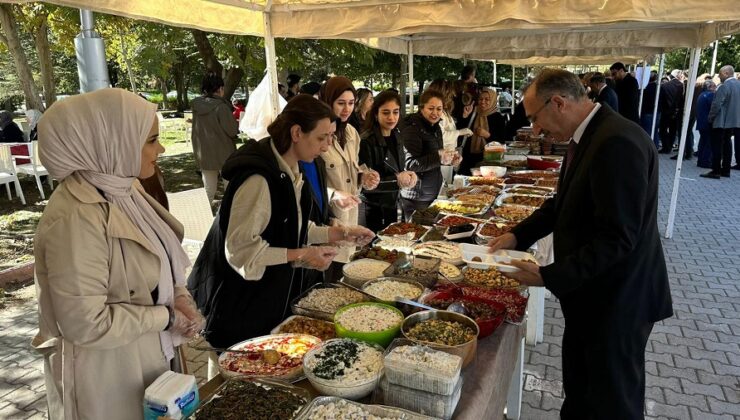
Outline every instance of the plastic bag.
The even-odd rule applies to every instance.
[[[240,132],[246,133],[250,139],[254,139],[258,140],[269,136],[267,128],[277,116],[273,114],[269,95],[271,87],[267,73],[255,89],[251,93],[244,112],[244,116],[239,123],[239,128]],[[278,113],[281,112],[287,103],[285,99],[278,95]]]

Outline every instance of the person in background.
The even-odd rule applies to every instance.
[[[38,225],[34,241],[35,269],[39,311],[39,329],[31,344],[43,355],[49,416],[54,419],[143,419],[142,404],[145,388],[168,369],[178,370],[176,346],[187,341],[203,328],[203,320],[185,286],[185,271],[190,263],[180,244],[183,226],[143,190],[136,178],[152,177],[157,156],[165,150],[160,144],[156,106],[128,91],[107,88],[71,97],[52,105],[39,123],[40,158],[43,165],[60,184],[53,193]]]
[[[458,173],[465,175],[470,175],[472,166],[473,168],[483,160],[484,150],[486,144],[496,141],[504,143],[506,138],[506,119],[502,114],[498,112],[497,103],[497,96],[495,90],[486,87],[481,90],[478,101],[472,126],[472,136],[462,150],[462,163]]]
[[[405,153],[405,169],[416,173],[418,181],[414,187],[401,190],[401,201],[405,220],[410,220],[411,215],[415,210],[427,208],[438,196],[444,180],[440,169],[442,165],[460,165],[460,156],[455,152],[447,152],[444,148],[442,131],[440,125],[444,109],[443,105],[445,98],[443,94],[435,90],[427,89],[421,94],[419,102],[419,110],[415,113],[409,115],[404,119],[400,128],[400,137]]]
[[[498,101],[498,107],[501,112],[510,114],[513,102],[513,98],[509,87],[505,87],[499,94]]]
[[[38,110],[34,109],[30,109],[25,111],[26,120],[28,124],[29,131],[28,140],[33,141],[39,140],[38,139],[37,125],[43,114]]]
[[[619,113],[629,120],[639,124],[639,85],[637,81],[627,70],[623,63],[617,62],[610,67],[611,73],[616,82],[615,90],[618,98]]]
[[[363,201],[365,205],[366,226],[376,233],[390,224],[398,221],[399,197],[400,188],[413,188],[418,180],[414,172],[404,170],[405,158],[403,147],[399,140],[399,131],[397,127],[400,116],[401,99],[397,93],[390,91],[383,91],[375,98],[372,108],[368,113],[365,128],[361,136],[359,162],[378,172],[380,179],[377,189],[363,192]]]
[[[365,244],[375,235],[361,226],[319,226],[310,221],[318,211],[310,197],[310,182],[305,182],[299,168],[299,161],[310,162],[328,150],[335,132],[335,116],[329,107],[308,95],[298,95],[289,101],[283,110],[267,129],[270,136],[261,140],[247,142],[226,161],[223,172],[229,184],[217,216],[187,282],[207,319],[205,339],[212,345],[223,348],[252,337],[265,335],[290,314],[290,302],[310,286],[303,277],[300,268],[325,270],[338,252],[335,246],[308,246],[312,244],[336,244],[342,241]]]
[[[594,102],[597,102],[603,105],[608,105],[614,110],[618,112],[619,106],[618,98],[616,92],[606,84],[604,75],[600,72],[596,72],[591,74],[588,80],[588,85],[589,89],[594,95]]]
[[[25,142],[24,134],[20,127],[13,121],[12,113],[3,109],[0,113],[0,143],[16,143]]]
[[[641,128],[607,107],[589,101],[577,77],[561,69],[543,69],[525,92],[524,105],[535,134],[544,133],[560,141],[570,141],[558,184],[558,194],[544,203],[538,210],[507,233],[492,240],[490,250],[507,249],[526,250],[539,239],[553,233],[555,262],[545,266],[520,261],[511,261],[520,271],[506,274],[524,285],[545,287],[559,299],[565,323],[562,347],[563,387],[565,396],[560,413],[562,419],[643,419],[645,410],[645,348],[654,324],[673,315],[668,275],[657,221],[659,166],[657,153],[651,140]]]
[[[365,124],[366,115],[372,106],[373,102],[373,95],[372,91],[366,88],[357,89],[357,102],[354,111],[350,117],[349,122],[358,132],[362,131]]]
[[[453,83],[443,79],[438,79],[429,84],[428,89],[440,92],[444,96],[442,117],[439,124],[442,131],[443,139],[443,146],[446,151],[452,152],[457,148],[459,137],[465,138],[470,137],[473,133],[470,128],[466,127],[458,130],[452,114],[455,104],[455,92]],[[453,166],[449,165],[443,165],[441,169],[445,182],[451,184],[453,179]],[[464,107],[462,115],[464,121],[469,118],[473,111],[473,107]]]
[[[683,160],[691,160],[694,155],[694,127],[696,122],[697,116],[696,117],[698,98],[703,90],[703,84],[706,79],[711,77],[707,74],[701,74],[696,80],[695,84],[691,85],[688,78],[688,74],[684,72],[683,74],[684,82],[684,91],[693,96],[691,105],[687,130]],[[670,158],[677,161],[678,155],[675,155]]]
[[[671,73],[669,81],[661,85],[661,97],[665,96],[665,110],[661,111],[660,136],[662,146],[659,153],[664,154],[671,153],[679,132],[683,110],[684,97],[683,72],[675,68]]]
[[[289,100],[288,94],[288,90],[286,86],[281,83],[279,83],[278,86],[278,92],[280,96],[287,100],[288,98]]]
[[[307,83],[302,85],[300,89],[300,93],[307,94],[313,96],[313,97],[318,99],[318,96],[321,86],[319,83],[315,82],[309,82]]]
[[[192,139],[192,144],[196,162],[202,174],[202,179],[209,200],[213,201],[218,188],[219,174],[226,159],[236,150],[235,143],[238,133],[238,123],[233,117],[231,104],[223,98],[224,88],[224,82],[221,76],[211,72],[205,75],[202,82],[202,95],[192,101],[193,116]]]
[[[698,153],[697,166],[703,168],[712,168],[712,143],[711,139],[712,133],[712,127],[708,117],[714,97],[716,89],[715,83],[711,80],[708,80],[703,83],[702,91],[697,101],[696,113],[697,117],[697,129],[700,134],[698,149]]]
[[[285,99],[288,100],[300,93],[301,89],[300,81],[301,77],[296,74],[290,74],[287,78],[288,89],[286,94]]]
[[[356,225],[359,221],[359,211],[358,207],[361,201],[359,195],[361,189],[371,190],[376,188],[380,179],[378,173],[372,170],[361,172],[358,164],[360,143],[360,136],[356,129],[350,125],[348,121],[354,110],[356,99],[356,92],[350,80],[342,76],[336,76],[329,79],[322,87],[320,93],[320,100],[330,106],[333,112],[337,117],[335,134],[337,139],[320,155],[326,164],[327,178],[327,189],[331,210],[340,225]],[[343,265],[348,262],[355,250],[353,246],[346,246],[341,248],[325,276],[333,283],[341,278]]]
[[[722,83],[717,89],[711,107],[708,118],[713,127],[712,140],[712,171],[701,175],[703,177],[715,179],[722,177],[730,177],[730,170],[740,170],[740,121],[740,81],[734,78],[734,69],[730,64],[720,68],[719,76]],[[732,146],[731,139],[734,135],[736,165],[731,166],[732,158]]]
[[[246,106],[246,100],[244,99],[236,99],[232,101],[233,109],[232,115],[236,121],[240,121],[241,113],[245,112]]]
[[[656,90],[659,86],[658,81],[658,76],[657,71],[651,71],[649,81],[644,90],[643,95],[643,99],[640,120],[640,125],[653,139],[656,149],[660,148],[659,124],[661,112],[665,105],[664,93],[661,85],[661,94],[659,100],[659,105],[657,110],[657,114],[654,114],[655,110],[655,100]],[[655,130],[651,133],[654,118],[655,120]]]

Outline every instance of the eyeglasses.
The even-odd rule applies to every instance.
[[[536,116],[551,102],[552,98],[552,97],[548,99],[547,99],[541,107],[535,112],[527,117],[528,121],[532,124],[535,124],[536,120]]]

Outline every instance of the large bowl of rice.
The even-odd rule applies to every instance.
[[[335,328],[338,337],[352,338],[386,347],[400,332],[400,327],[404,320],[403,312],[392,306],[374,302],[364,302],[345,306],[338,310],[334,317]]]

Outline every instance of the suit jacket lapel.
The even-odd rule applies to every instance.
[[[600,109],[596,113],[587,126],[579,142],[573,157],[572,162],[567,162],[566,174],[561,171],[558,192],[557,194],[558,198],[557,202],[558,206],[562,205],[563,200],[574,175],[586,152],[591,142],[593,133],[599,125],[601,120],[606,116],[609,111],[607,106],[602,105]]]

